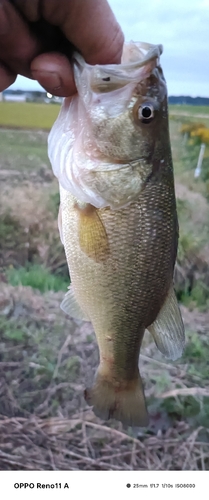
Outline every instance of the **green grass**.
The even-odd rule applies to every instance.
[[[32,103],[0,102],[0,127],[8,127],[28,129],[44,129],[49,130],[52,126],[59,113],[60,106],[56,105],[41,103]],[[209,106],[176,105],[169,105],[169,113],[188,113],[192,116],[199,114],[209,115]]]
[[[197,400],[197,399],[192,396],[189,395],[184,397],[180,396],[176,399],[172,398],[167,398],[162,405],[162,407],[166,412],[167,414],[172,416],[172,417],[177,419],[184,418],[188,418],[197,417],[200,413],[200,404]],[[202,421],[205,416],[201,415],[200,421],[201,420]]]
[[[182,290],[178,291],[177,296],[178,294],[178,300],[190,309],[198,308],[200,311],[205,312],[209,309],[209,287],[201,280],[197,281],[191,290],[190,289],[189,283],[185,286],[183,292]]]
[[[170,119],[170,129],[173,161],[176,186],[177,206],[180,234],[179,239],[177,265],[177,271],[175,277],[175,286],[179,301],[191,309],[198,308],[202,311],[208,310],[209,302],[209,291],[208,287],[209,279],[208,252],[209,230],[209,201],[209,181],[208,177],[209,167],[208,165],[207,150],[203,163],[201,176],[197,179],[194,178],[194,172],[196,167],[200,149],[199,145],[190,143],[187,138],[182,135],[180,131],[183,124],[191,122],[191,119],[197,122],[206,120],[194,117],[181,117],[180,112],[183,107],[174,105],[173,109],[178,110],[180,114]],[[197,112],[203,111],[195,106],[186,106],[184,111]],[[208,127],[209,119],[206,124]]]
[[[71,343],[70,357],[68,352],[63,353],[61,363],[57,366],[59,352],[71,331],[69,325],[64,325],[56,321],[56,311],[47,309],[47,313],[54,317],[49,320],[39,318],[39,314],[33,315],[33,308],[29,311],[25,307],[25,315],[10,319],[0,316],[0,340],[1,356],[0,361],[8,362],[8,366],[5,372],[5,381],[11,388],[14,397],[10,404],[13,406],[12,412],[18,411],[18,414],[27,415],[28,412],[36,413],[39,406],[46,403],[47,413],[49,416],[56,415],[57,409],[71,407],[71,402],[74,397],[76,398],[75,390],[71,387],[71,382],[76,382],[80,374],[82,368],[81,363],[81,352],[82,346],[74,346],[72,341]],[[0,414],[4,414],[8,415],[10,402],[5,398],[0,398]],[[49,407],[47,401],[49,383],[54,389],[50,397]],[[9,364],[11,359],[15,366],[10,368]],[[56,389],[56,384],[63,384],[63,387]],[[43,308],[46,309],[47,307],[43,299]],[[59,303],[56,306],[59,312]]]
[[[56,292],[61,290],[66,291],[69,284],[69,279],[67,280],[60,276],[51,273],[43,266],[36,264],[26,264],[25,267],[21,267],[17,269],[12,267],[9,267],[6,272],[7,279],[11,285],[16,286],[20,285],[25,286],[31,286],[32,288],[40,290],[43,293],[52,290]]]
[[[187,374],[190,378],[194,385],[198,380],[199,387],[203,387],[208,384],[208,370],[209,348],[209,344],[207,334],[202,334],[195,332],[189,332],[187,335],[187,342],[185,350],[182,359],[182,363],[187,363]],[[208,415],[208,426],[209,424],[209,413]]]
[[[180,112],[188,113],[192,115],[200,114],[204,114],[209,115],[209,106],[200,106],[190,105],[184,104],[186,105],[181,104],[183,105],[169,105],[169,109],[170,113],[175,112],[177,112],[182,113]]]
[[[5,243],[12,238],[14,242],[14,235],[19,235],[20,231],[20,225],[18,221],[18,220],[11,216],[12,215],[8,212],[7,212],[0,217],[0,248],[5,246]]]
[[[81,336],[79,331],[75,332],[76,326],[74,321],[68,319],[59,307],[65,293],[56,294],[48,293],[42,295],[38,290],[10,288],[9,296],[13,298],[13,310],[8,318],[0,314],[0,372],[3,376],[1,362],[7,364],[5,371],[5,382],[11,389],[14,398],[10,400],[5,396],[0,399],[0,415],[17,414],[27,416],[28,412],[40,415],[39,405],[45,405],[41,411],[46,410],[45,416],[58,416],[60,410],[64,416],[72,415],[75,410],[79,410],[83,396],[82,384],[93,370],[98,362],[98,356],[94,338],[86,345],[84,331]],[[71,387],[71,383],[76,383],[76,387]],[[90,362],[90,356],[93,363],[93,368]],[[0,312],[2,311],[0,301]]]
[[[0,414],[8,416],[25,416],[29,414],[38,415],[44,418],[62,415],[69,418],[83,407],[83,391],[87,379],[91,380],[98,364],[98,350],[93,333],[85,324],[79,326],[60,311],[60,303],[69,283],[68,270],[62,267],[62,258],[66,262],[63,248],[58,242],[59,238],[56,220],[59,202],[58,186],[45,180],[39,172],[43,163],[51,173],[47,155],[47,134],[43,131],[6,130],[0,129],[1,167],[5,170],[16,169],[20,174],[15,185],[9,175],[5,182],[1,206],[0,225],[0,249],[5,257],[7,270],[3,269],[7,279],[12,286],[5,284],[5,297],[12,298],[11,311],[7,317],[0,316],[0,362],[5,363],[2,380],[9,392],[0,399]],[[182,439],[187,439],[189,433],[201,426],[208,428],[209,416],[209,398],[197,395],[195,388],[208,388],[208,371],[209,347],[208,336],[204,331],[203,325],[207,314],[192,312],[193,322],[190,328],[194,330],[187,333],[187,343],[183,358],[173,363],[162,358],[156,349],[148,366],[141,361],[142,373],[147,391],[148,408],[154,405],[162,423],[169,426],[169,440],[174,438],[179,420],[182,425]],[[207,220],[207,209],[203,214],[204,205],[197,203],[190,195],[196,192],[204,198],[206,190],[204,178],[194,180],[193,173],[196,163],[198,148],[190,148],[184,143],[180,131],[182,121],[187,118],[177,116],[170,123],[175,173],[175,177],[178,183],[187,187],[188,191],[177,200],[180,225],[179,262],[187,278],[187,265],[194,265],[199,251],[209,239],[209,215]],[[198,307],[200,311],[209,307],[208,289],[205,282],[207,271],[198,269],[198,279],[191,290],[185,281],[180,287],[182,302],[191,309]],[[31,196],[33,208],[29,215],[29,222],[21,216],[21,210],[28,210],[28,196],[24,192],[27,186],[26,181],[31,185]],[[194,389],[194,394],[174,395],[161,400],[160,395],[165,392],[183,388]],[[18,203],[12,213],[6,212],[5,203],[5,192],[9,187],[9,208],[17,195]],[[14,258],[15,251],[20,256],[27,256],[22,261]],[[48,245],[48,251],[38,254],[37,248],[44,250]],[[43,105],[45,109],[57,109],[59,107]],[[20,284],[34,289],[16,288]],[[9,267],[11,256],[15,265]],[[63,291],[55,294],[46,291]],[[34,195],[41,193],[40,200]],[[201,110],[192,107],[192,112]],[[20,202],[25,199],[24,207]],[[58,275],[59,269],[63,277]]]
[[[60,199],[60,195],[59,191],[58,191],[51,193],[49,197],[48,206],[49,211],[50,211],[56,218],[59,211]]]
[[[187,342],[185,350],[179,364],[183,365],[186,371],[184,375],[187,386],[194,387],[204,387],[208,385],[208,370],[209,348],[209,343],[206,335],[201,335],[194,332],[187,332]],[[208,427],[209,421],[209,397],[205,396],[200,398],[197,396],[189,395],[174,397],[167,397],[161,404],[161,406],[171,418],[177,419],[188,419],[194,424]],[[167,383],[164,389],[168,390],[171,382],[167,376]],[[181,388],[182,384],[180,383],[177,387]],[[184,382],[184,380],[180,380],[179,382]]]
[[[0,126],[4,127],[8,127],[30,129],[45,129],[49,130],[52,126],[59,113],[60,106],[41,103],[27,103],[5,102],[0,102]]]
[[[47,133],[43,131],[39,131],[35,133],[31,131],[17,130],[10,130],[0,129],[0,148],[1,152],[0,161],[0,167],[4,170],[17,170],[20,174],[23,170],[26,172],[32,173],[36,175],[38,174],[39,169],[48,167],[51,170],[47,152]]]

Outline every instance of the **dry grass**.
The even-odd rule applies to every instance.
[[[12,187],[6,183],[2,183],[0,191],[0,267],[21,265],[24,266],[26,262],[37,262],[48,268],[49,271],[62,270],[65,275],[68,276],[66,261],[63,245],[61,243],[58,230],[56,210],[51,201],[51,195],[57,192],[57,181],[51,182],[51,178],[48,182],[41,182],[39,178],[36,182],[32,183],[31,179],[23,181],[22,185],[17,184]],[[9,233],[9,223],[11,228]]]
[[[59,304],[62,298],[62,292],[42,294],[29,288],[2,284],[0,296],[0,315],[8,321],[0,324],[1,351],[0,368],[0,470],[209,470],[209,427],[175,413],[181,398],[183,410],[187,396],[200,403],[200,416],[204,407],[204,398],[209,395],[209,388],[205,382],[192,376],[188,369],[190,359],[186,358],[174,364],[164,360],[155,347],[149,336],[145,338],[140,359],[140,369],[143,377],[151,424],[145,429],[124,429],[121,423],[111,420],[105,423],[93,415],[92,410],[87,407],[83,397],[83,391],[87,382],[92,378],[98,363],[98,353],[91,325],[80,321],[75,322],[60,311]],[[199,313],[200,326],[196,325],[200,335],[203,336],[207,333],[208,313]],[[185,325],[194,326],[195,315],[182,308]],[[167,413],[163,406],[163,402],[171,402],[175,409]],[[19,340],[15,337],[20,330],[25,335]],[[80,360],[79,368],[71,363],[75,359]]]
[[[177,424],[175,428],[169,429],[163,434],[159,431],[158,435],[149,436],[143,435],[137,438],[129,435],[122,430],[115,429],[108,426],[103,422],[94,420],[88,418],[88,411],[79,414],[73,415],[71,419],[56,418],[42,419],[33,416],[27,419],[23,418],[9,418],[5,417],[0,420],[0,437],[1,441],[0,460],[0,470],[7,470],[150,470],[208,470],[209,460],[209,452],[208,431],[203,435],[201,426],[192,432],[189,425],[184,423]]]
[[[57,198],[50,199],[57,189],[45,155],[46,134],[41,132],[1,131],[1,154],[0,229],[0,347],[0,469],[5,470],[209,470],[209,437],[208,332],[209,312],[197,310],[197,305],[190,310],[182,305],[182,312],[187,334],[187,347],[182,359],[174,363],[165,360],[157,350],[149,335],[145,335],[140,362],[140,370],[143,378],[151,425],[145,429],[124,429],[122,424],[112,421],[104,422],[96,418],[84,401],[83,392],[86,385],[90,385],[98,363],[98,351],[91,324],[74,321],[61,312],[59,305],[63,297],[63,292],[42,294],[28,287],[13,287],[7,283],[3,268],[11,263],[15,266],[39,259],[52,271],[59,268],[64,274],[66,263],[57,228]],[[189,223],[193,231],[191,237],[192,243],[197,232],[206,235],[208,208],[204,198],[204,185],[200,180],[197,187],[191,177],[191,170],[186,171],[180,156],[183,146],[179,147],[178,122],[171,125],[179,195],[180,200],[188,199],[189,206],[182,207],[181,229]],[[193,276],[208,277],[208,246],[203,242],[198,254],[200,262],[194,270],[194,259],[188,263],[189,269],[193,266]],[[185,283],[188,278],[187,268],[178,263],[178,272]],[[12,230],[8,233],[4,217],[9,211]]]

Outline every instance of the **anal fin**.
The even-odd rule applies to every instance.
[[[66,294],[60,306],[61,309],[67,314],[72,317],[76,319],[79,319],[85,321],[90,321],[90,320],[87,316],[82,310],[75,297],[72,285],[69,285],[69,290]]]
[[[185,344],[185,336],[184,327],[173,285],[172,285],[169,290],[167,297],[156,319],[147,329],[153,336],[156,344],[158,348],[162,353],[166,357],[172,360],[175,360],[181,357]]]

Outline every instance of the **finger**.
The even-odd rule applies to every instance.
[[[23,12],[26,17],[32,21],[37,21],[42,17],[51,24],[60,28],[70,42],[73,43],[82,54],[88,63],[93,64],[97,64],[120,63],[124,39],[123,34],[107,1],[105,0],[49,0],[18,0],[13,0]]]
[[[71,65],[69,61],[65,56],[58,53],[46,53],[38,56],[32,61],[31,67],[31,71],[33,78],[37,80],[46,90],[52,94],[57,96],[66,97],[72,95],[76,93],[76,89],[74,81],[73,73]]]
[[[11,85],[16,79],[17,75],[13,73],[7,68],[2,64],[0,62],[0,92],[1,92]]]
[[[123,34],[107,1],[105,0],[88,0],[84,2],[81,0],[72,1],[72,10],[69,15],[67,8],[66,17],[63,16],[61,22],[61,28],[67,38],[70,36],[72,42],[81,52],[88,63],[93,64],[97,64],[120,63],[121,59],[123,42]],[[79,25],[82,29],[78,29],[78,19],[79,21]],[[71,1],[67,1],[68,5]]]
[[[30,31],[28,25],[23,21],[22,17],[10,3],[6,0],[1,0],[0,4],[0,59],[9,68],[12,73],[19,74],[17,73],[30,77],[30,64],[32,60],[40,51],[40,45],[37,39]]]

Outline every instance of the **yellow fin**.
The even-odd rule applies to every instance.
[[[95,414],[102,419],[107,420],[111,418],[121,421],[124,425],[131,426],[140,426],[142,427],[147,426],[149,421],[146,406],[142,383],[139,373],[137,379],[123,382],[123,387],[118,387],[114,382],[100,374],[98,370],[93,387],[85,390],[84,395],[87,403],[91,406],[93,406],[93,410]]]
[[[69,285],[69,290],[66,294],[60,306],[61,309],[67,314],[72,317],[76,319],[80,319],[84,321],[90,321],[89,319],[82,310],[75,297],[72,285]]]
[[[85,208],[81,209],[77,206],[79,213],[79,241],[81,250],[89,257],[97,262],[102,262],[106,260],[109,254],[109,246],[108,239],[105,228],[97,212],[96,208],[89,204]]]
[[[168,295],[156,319],[147,329],[153,336],[156,344],[158,348],[162,353],[166,357],[172,360],[175,360],[181,357],[185,344],[185,336],[184,327],[173,285],[169,289]]]

